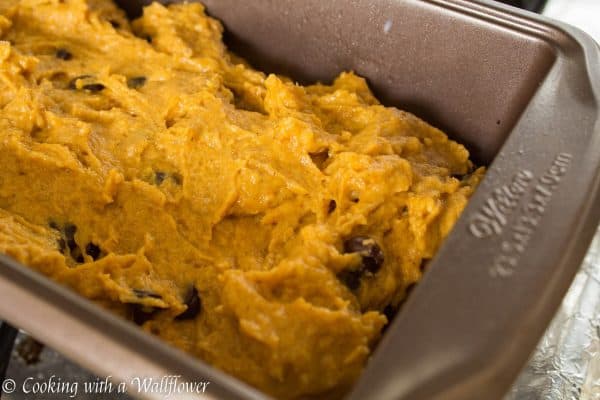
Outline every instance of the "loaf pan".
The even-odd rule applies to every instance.
[[[261,70],[286,74],[300,82],[329,81],[342,70],[353,70],[366,77],[382,103],[406,109],[446,131],[450,137],[468,146],[476,163],[490,167],[487,175],[419,284],[387,330],[348,399],[499,399],[507,391],[550,321],[577,270],[600,219],[599,182],[600,150],[599,100],[600,96],[599,48],[592,39],[576,29],[504,5],[460,0],[357,0],[353,1],[289,0],[205,0],[208,12],[225,23],[227,44]],[[28,331],[93,372],[126,381],[136,376],[181,375],[185,380],[210,380],[207,397],[227,399],[262,399],[266,397],[246,385],[173,348],[4,256],[0,258],[0,317]],[[123,1],[124,7],[134,17],[143,2]],[[163,397],[155,393],[141,393],[138,397]]]

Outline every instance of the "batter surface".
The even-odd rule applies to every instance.
[[[422,266],[431,258],[457,219],[484,171],[472,171],[467,150],[413,115],[378,104],[363,78],[344,72],[330,85],[299,86],[287,78],[258,72],[227,51],[221,40],[222,25],[205,15],[201,4],[146,7],[143,17],[131,23],[109,0],[0,0],[0,251],[31,267],[143,327],[168,342],[281,399],[305,396],[337,397],[347,391],[362,370],[389,317],[422,274]]]

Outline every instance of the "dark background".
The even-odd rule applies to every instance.
[[[501,3],[509,4],[510,5],[528,10],[537,12],[541,12],[543,10],[544,6],[547,1],[545,0],[500,0]]]

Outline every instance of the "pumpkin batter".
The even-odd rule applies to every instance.
[[[109,0],[1,0],[0,11],[0,251],[33,268],[136,323],[166,341],[281,399],[305,396],[337,397],[346,392],[360,373],[392,310],[397,308],[459,216],[484,171],[473,171],[465,148],[411,114],[379,105],[362,77],[343,72],[331,85],[300,86],[285,77],[260,73],[227,51],[221,40],[222,26],[205,15],[201,4],[149,5],[140,19],[132,22]]]

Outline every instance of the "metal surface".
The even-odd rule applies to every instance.
[[[532,357],[504,400],[535,400],[539,399],[550,400],[600,400],[600,229],[599,229],[582,265],[550,326],[540,341]]]
[[[599,228],[583,263],[552,322],[539,342],[533,355],[504,400],[561,400],[565,399],[592,400],[600,400],[600,230]],[[598,42],[600,41],[600,27],[597,23],[597,17],[600,13],[600,3],[596,0],[550,0],[544,9],[544,15],[572,24],[582,29]]]
[[[256,1],[207,0],[208,12],[225,22],[231,47],[261,69],[285,73],[301,81],[330,80],[339,70],[352,69],[365,76],[385,104],[406,108],[447,131],[451,137],[468,145],[479,162],[491,165],[486,177],[426,274],[386,333],[349,399],[499,399],[506,392],[550,321],[581,262],[600,217],[600,153],[596,150],[600,144],[598,48],[590,38],[574,29],[501,5],[495,6],[455,0],[304,1]],[[235,380],[163,344],[113,316],[13,262],[0,257],[0,297],[0,315],[35,334],[43,334],[47,343],[95,372],[117,376],[157,375],[175,371],[190,379],[207,378],[214,396],[228,399],[261,397]]]

